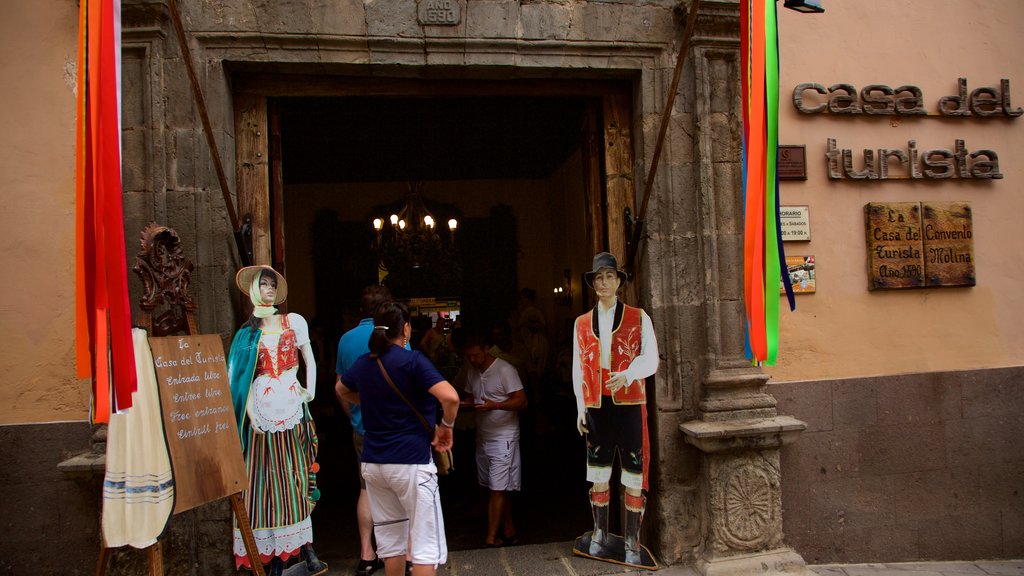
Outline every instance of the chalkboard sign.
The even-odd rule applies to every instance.
[[[150,338],[161,402],[165,431],[175,482],[175,514],[239,492],[245,488],[247,479],[231,398],[223,345],[219,335],[199,335]]]

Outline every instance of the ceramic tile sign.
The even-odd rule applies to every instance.
[[[816,291],[815,270],[815,258],[813,255],[797,256],[790,256],[786,256],[787,269],[794,294],[807,293],[813,293]],[[785,286],[780,281],[780,294],[785,294]]]
[[[924,247],[926,286],[972,286],[976,284],[974,263],[972,213],[968,202],[922,202],[923,215],[922,227]]]
[[[246,485],[246,472],[231,397],[223,344],[219,335],[198,335],[150,338],[162,408],[165,433],[175,481],[175,514],[241,491]]]
[[[781,206],[779,212],[781,228],[781,236],[783,241],[810,241],[809,210],[808,206]]]
[[[865,205],[865,223],[868,252],[868,268],[869,290],[886,289],[916,288],[925,286],[923,237],[921,223],[921,205],[917,202],[896,203],[869,203]]]

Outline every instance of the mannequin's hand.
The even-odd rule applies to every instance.
[[[616,373],[610,373],[610,376],[605,385],[607,389],[613,393],[615,393],[629,384],[627,380],[624,372],[620,372]]]
[[[576,425],[578,431],[581,436],[589,432],[586,423],[586,413],[585,409],[578,409]]]

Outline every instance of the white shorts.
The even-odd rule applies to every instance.
[[[521,487],[521,469],[519,439],[501,439],[499,440],[478,440],[476,450],[476,457],[478,480],[481,485],[493,491],[519,491]]]
[[[411,541],[411,557],[414,564],[438,566],[447,563],[447,548],[435,467],[433,463],[421,465],[403,464],[384,464],[362,463],[361,468],[366,484],[374,527],[378,557],[387,558],[406,555]]]

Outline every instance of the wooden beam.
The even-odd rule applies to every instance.
[[[627,253],[627,240],[625,227],[624,210],[628,207],[632,214],[636,214],[635,196],[632,130],[632,109],[630,96],[606,95],[603,100],[604,159],[605,173],[607,236],[607,248],[618,260],[621,267],[624,263]],[[636,282],[629,282],[624,288],[621,295],[624,302],[634,305],[638,304]]]
[[[240,74],[232,80],[235,92],[277,97],[410,96],[434,97],[441,96],[459,96],[572,97],[598,96],[608,94],[630,95],[632,91],[632,79],[589,80],[585,79],[539,79],[483,80],[386,78],[371,78],[347,76],[300,75],[281,74]]]
[[[243,219],[248,215],[252,217],[252,236],[253,264],[272,264],[268,146],[267,98],[259,95],[235,93],[236,160],[238,195],[238,211]]]

